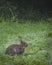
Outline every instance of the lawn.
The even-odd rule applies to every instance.
[[[52,23],[51,25],[48,21],[47,24],[45,20],[45,22],[31,23],[26,22],[28,23],[20,23],[22,24],[15,22],[9,22],[5,21],[7,22],[0,22],[0,65],[52,65]],[[12,57],[8,55],[5,54],[5,51],[8,46],[12,44],[18,44],[19,42],[18,36],[21,36],[24,40],[25,41],[27,42],[28,46],[25,50],[24,54],[19,56]],[[42,19],[41,21],[43,21]]]

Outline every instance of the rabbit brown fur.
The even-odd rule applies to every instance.
[[[22,37],[19,37],[20,41],[20,44],[13,44],[9,46],[6,50],[5,54],[11,55],[11,56],[23,54],[25,50],[25,46],[26,47],[29,45],[20,38]]]

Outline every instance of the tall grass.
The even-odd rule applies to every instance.
[[[52,43],[51,45],[52,41],[52,24],[51,24],[48,22],[46,21],[51,21],[51,18],[44,20],[42,19],[38,21],[35,23],[30,23],[29,24],[30,20],[27,20],[26,23],[18,23],[18,19],[16,22],[10,22],[12,21],[7,19],[6,21],[1,19],[3,21],[1,22],[0,23],[0,65],[51,65],[52,61],[51,63],[52,59],[51,60],[52,56],[52,52],[51,51],[52,47]],[[28,44],[28,46],[25,51],[23,55],[19,56],[12,57],[8,55],[5,54],[5,51],[8,46],[12,44],[18,44],[19,43],[18,38],[18,36],[22,36],[25,42],[26,41]]]

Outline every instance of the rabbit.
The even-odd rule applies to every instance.
[[[19,36],[18,39],[19,37],[20,44],[14,44],[10,45],[7,49],[6,47],[6,52],[4,53],[12,56],[19,55],[20,55],[24,53],[25,49],[28,45],[28,44],[21,39],[23,38]]]

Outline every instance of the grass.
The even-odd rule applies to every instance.
[[[32,24],[27,22],[25,25],[25,23],[23,24],[24,23],[20,24],[17,22],[9,22],[5,21],[7,22],[0,22],[0,65],[51,65],[52,63],[52,49],[51,51],[52,47],[51,44],[52,46],[52,24],[46,23],[46,20],[44,23],[40,22],[36,23],[32,23]],[[20,56],[11,57],[11,56],[5,54],[5,51],[8,46],[12,44],[18,44],[19,43],[18,38],[18,36],[22,36],[25,42],[26,41],[28,43],[28,47],[26,49],[24,54]],[[42,19],[41,21],[43,21]],[[28,55],[25,55],[26,54]]]

